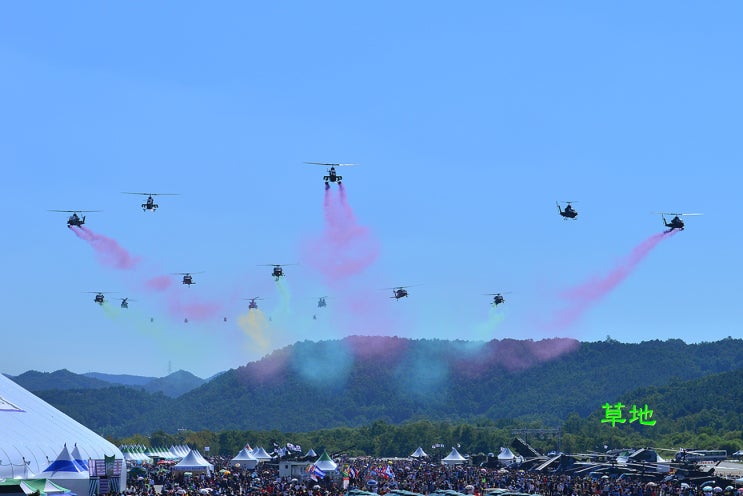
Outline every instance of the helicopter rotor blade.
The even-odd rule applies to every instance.
[[[145,196],[174,196],[181,195],[178,193],[150,193],[130,192],[122,192],[122,194],[142,195]]]
[[[353,166],[356,166],[361,164],[353,163],[331,163],[311,162],[303,162],[306,164],[319,165],[329,167]]]
[[[100,212],[103,210],[50,210],[48,211],[55,212],[74,213],[83,213],[96,212]]]

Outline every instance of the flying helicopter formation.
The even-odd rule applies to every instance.
[[[342,184],[343,177],[335,170],[339,167],[355,166],[360,164],[352,163],[320,162],[304,162],[305,164],[316,165],[327,167],[327,172],[323,177],[326,187],[331,183]],[[686,226],[681,217],[703,215],[699,213],[679,213],[655,212],[661,215],[665,226],[669,228],[669,232],[675,230],[683,230]],[[147,196],[145,202],[141,204],[141,210],[155,212],[159,207],[154,197],[159,196],[176,196],[180,193],[121,192],[123,194]],[[81,214],[92,212],[100,212],[100,210],[53,210],[51,211],[70,213],[67,223],[68,228],[84,226],[87,217]],[[573,205],[576,201],[557,201],[556,205],[560,216],[565,220],[577,220],[578,212]],[[272,267],[271,275],[277,283],[283,277],[285,277],[284,266],[297,264],[262,264],[262,266],[268,266]],[[398,286],[388,289],[393,291],[390,297],[396,300],[409,297],[408,286]],[[191,287],[195,282],[193,276],[202,272],[180,272],[172,274],[182,276],[182,284]],[[493,297],[491,305],[495,307],[505,303],[505,292],[485,294]],[[325,296],[318,297],[317,308],[323,308],[327,306]],[[262,298],[250,298],[249,309],[257,309],[257,300]],[[96,293],[95,302],[102,304],[104,300],[104,293]],[[128,301],[135,301],[125,298],[120,298],[122,308],[128,308]],[[673,216],[669,222],[665,216]]]

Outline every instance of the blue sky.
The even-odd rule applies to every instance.
[[[298,340],[334,339],[355,333],[472,340],[571,337],[590,342],[610,336],[624,342],[677,338],[693,343],[740,335],[741,254],[740,216],[742,81],[740,21],[743,8],[739,3],[645,2],[616,3],[474,2],[464,4],[407,2],[284,2],[267,4],[170,2],[150,3],[4,4],[0,18],[1,95],[0,147],[5,189],[1,202],[6,217],[2,292],[4,341],[3,373],[62,369],[161,376],[181,368],[203,377],[244,364]],[[324,229],[322,168],[303,161],[356,162],[361,166],[343,169],[348,200],[358,224],[367,228],[378,257],[364,270],[335,287],[304,262],[309,245]],[[545,326],[564,305],[560,293],[607,273],[639,243],[664,229],[655,211],[703,212],[705,216],[688,218],[687,230],[660,243],[621,284],[565,329]],[[141,290],[142,277],[200,270],[195,287],[175,287],[193,298],[219,303],[219,318],[188,322],[169,314],[161,297]],[[89,229],[113,239],[142,262],[136,274],[100,265],[92,249],[65,227],[66,216],[48,209],[103,210],[88,217]],[[247,311],[245,298],[259,295],[267,318],[259,340],[237,324]],[[128,313],[96,306],[87,291],[111,291],[134,300]],[[121,191],[172,192],[180,196],[157,198],[160,208],[154,215],[138,208],[143,199]],[[555,200],[577,200],[578,221],[565,223],[556,212]],[[265,263],[289,263],[283,289],[275,287]],[[412,284],[409,298],[396,302],[381,288]],[[493,312],[484,293],[509,291],[506,304]],[[327,294],[329,306],[314,320],[316,296]],[[348,303],[349,297],[369,303],[362,310]]]

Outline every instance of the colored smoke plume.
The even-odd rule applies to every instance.
[[[71,229],[79,238],[84,240],[93,248],[97,255],[100,263],[105,266],[120,269],[130,269],[135,267],[139,262],[139,258],[131,255],[113,239],[94,232],[82,226],[72,226]]]
[[[197,302],[193,301],[187,302],[182,301],[176,294],[170,294],[167,304],[169,313],[174,317],[179,318],[185,318],[196,321],[205,320],[216,317],[220,309],[220,305],[213,302]]]
[[[249,309],[248,313],[238,316],[238,325],[249,338],[251,338],[261,351],[265,352],[269,350],[271,343],[268,335],[269,325],[264,313],[258,309]]]
[[[168,289],[172,286],[173,282],[172,277],[165,275],[160,275],[145,281],[145,288],[150,290],[157,291],[164,291]]]
[[[379,255],[379,244],[367,227],[358,224],[353,211],[347,201],[345,186],[339,185],[337,198],[332,189],[326,188],[324,196],[324,203],[325,229],[320,237],[310,242],[305,251],[305,256],[309,264],[318,270],[326,279],[327,283],[337,283],[361,272],[375,262]]]
[[[673,230],[659,233],[651,236],[634,248],[631,253],[607,274],[603,277],[596,277],[578,286],[563,292],[560,296],[564,299],[569,301],[569,306],[558,312],[552,326],[557,329],[564,329],[570,326],[580,319],[585,312],[601,300],[627,278],[658,244],[663,240],[672,236],[679,231]]]

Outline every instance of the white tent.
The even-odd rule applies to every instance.
[[[243,448],[235,457],[231,459],[230,464],[232,466],[239,466],[239,468],[245,468],[251,470],[257,465],[258,461],[248,450],[247,448]]]
[[[516,456],[509,448],[505,447],[501,447],[500,452],[497,456],[499,463],[505,466],[509,466],[515,463],[520,463],[524,459]]]
[[[72,457],[66,445],[65,445],[55,460],[42,472],[36,475],[38,479],[50,479],[54,482],[60,484],[78,494],[83,494],[89,487],[89,475],[88,470],[79,465]]]
[[[453,448],[449,455],[442,460],[442,464],[450,465],[459,464],[464,464],[467,460],[455,449],[457,448]]]
[[[304,456],[304,458],[316,457],[317,456],[316,452],[312,449],[310,449]]]
[[[213,473],[214,466],[203,459],[203,457],[198,456],[196,450],[191,450],[183,459],[172,467],[173,471],[187,472],[197,472],[209,474]]]
[[[429,456],[422,450],[422,447],[418,447],[416,451],[409,456],[411,457],[416,458],[420,458],[427,457]]]
[[[269,461],[273,458],[269,455],[268,454],[263,447],[259,447],[255,449],[254,449],[251,454],[260,462],[265,461]]]
[[[122,462],[124,456],[117,447],[105,439],[23,388],[4,375],[0,374],[0,455],[0,478],[28,477],[29,473],[38,474],[43,471],[55,461],[64,446],[76,446],[81,460],[102,460],[106,456],[113,456]],[[126,489],[126,472],[122,471],[118,490],[122,492]],[[74,488],[52,477],[54,481],[76,492]],[[85,490],[78,494],[88,494],[87,481]],[[85,470],[84,474],[87,479],[89,474]]]
[[[325,450],[322,455],[315,461],[314,465],[320,469],[325,472],[337,470],[337,464],[330,457]]]
[[[71,453],[70,453],[75,462],[87,471],[88,469],[88,464],[87,460],[83,460],[79,450],[76,444],[75,445]]]

